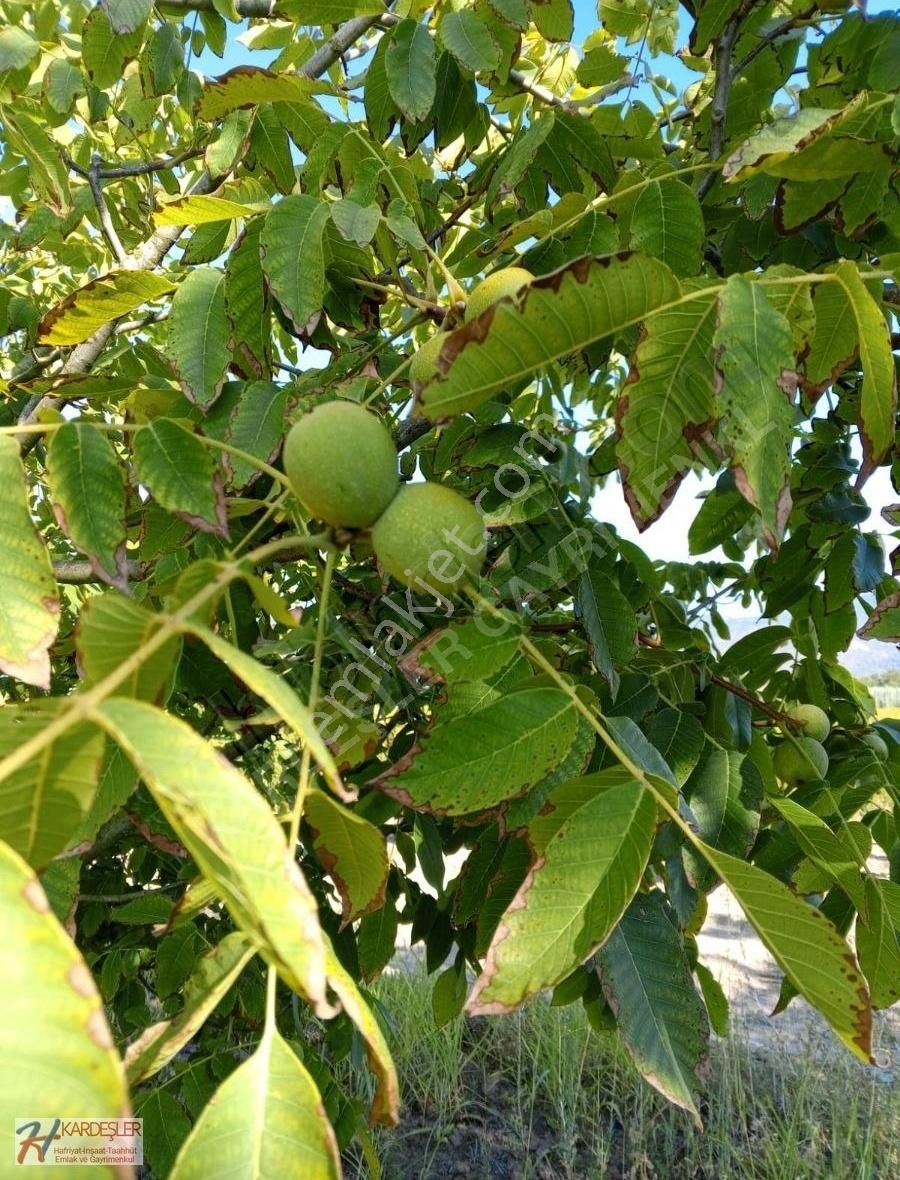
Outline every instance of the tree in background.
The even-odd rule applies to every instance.
[[[728,1005],[696,948],[710,889],[729,888],[785,974],[779,1009],[805,995],[854,1055],[870,1060],[872,1009],[891,1005],[900,989],[900,724],[874,721],[870,693],[840,665],[850,640],[900,641],[900,587],[862,492],[879,467],[900,491],[896,446],[897,168],[899,19],[794,3],[605,1],[576,49],[571,0],[480,0],[384,10],[378,0],[128,0],[18,5],[0,2],[3,398],[0,408],[0,910],[7,936],[0,1105],[6,1114],[143,1115],[154,1176],[334,1177],[353,1138],[372,1154],[366,1123],[398,1120],[397,1084],[382,1023],[365,989],[389,963],[401,923],[435,972],[434,1017],[509,1012],[543,989],[583,1007],[598,1032],[616,1028],[643,1076],[695,1118],[709,1031],[724,1032]],[[618,480],[639,529],[661,518],[690,471],[714,477],[685,538],[685,562],[656,562],[591,512],[595,490]],[[720,604],[753,606],[765,622],[731,646]],[[333,1067],[366,1055],[370,1089],[344,1093]],[[889,858],[890,881],[865,870],[875,845]],[[460,875],[447,882],[444,854],[470,850]],[[233,63],[237,40],[262,66]]]

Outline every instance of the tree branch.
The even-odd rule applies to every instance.
[[[297,71],[301,77],[316,78],[329,69],[352,44],[377,22],[377,16],[364,16],[345,22]],[[158,229],[140,246],[121,260],[120,264],[125,270],[150,271],[159,264],[183,232],[183,226],[165,226]],[[59,374],[65,376],[88,372],[94,365],[114,331],[115,321],[110,321],[84,342],[73,349]],[[272,16],[275,6],[273,0],[237,0],[238,11],[245,16]],[[24,424],[36,422],[44,410],[53,408],[56,400],[52,395],[47,395],[28,405],[20,421]],[[203,171],[188,191],[199,196],[211,192],[223,178],[213,178],[208,171]],[[213,11],[212,0],[183,1],[169,5],[180,11],[194,10]],[[21,454],[27,454],[37,443],[39,435],[24,434],[20,444]]]
[[[727,106],[732,78],[731,57],[737,37],[741,19],[740,11],[728,23],[716,43],[714,53],[715,81],[712,104],[709,154],[711,161],[717,162],[723,153],[725,142]],[[698,188],[698,196],[701,201],[714,183],[718,173],[718,169],[713,169],[704,176]]]
[[[185,162],[203,155],[205,148],[190,148],[174,157],[114,166],[93,166],[89,169],[85,168],[63,152],[63,159],[69,169],[84,178],[90,180],[92,172],[100,179],[118,179],[150,174],[175,168]]]
[[[87,179],[98,214],[101,229],[108,244],[119,266],[123,267],[127,265],[128,255],[112,222],[108,207],[103,192],[99,175],[100,159],[99,155],[95,154],[87,174]]]
[[[774,27],[761,37],[757,43],[731,70],[732,79],[738,77],[747,66],[767,47],[787,34],[793,31],[797,24],[797,16],[795,15]]]

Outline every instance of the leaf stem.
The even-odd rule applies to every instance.
[[[318,615],[309,693],[307,706],[311,714],[314,713],[318,700],[322,661],[327,624],[327,613],[333,576],[337,555],[336,550],[330,549],[326,554],[319,601]],[[301,756],[301,763],[297,791],[292,811],[288,839],[288,848],[293,851],[297,842],[302,814],[309,787],[311,757],[309,747],[305,744]]]

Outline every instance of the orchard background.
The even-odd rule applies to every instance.
[[[0,1],[0,332],[0,914],[5,935],[0,1072],[4,1174],[13,1157],[12,1116],[145,1117],[149,1175],[335,1178],[348,1158],[381,1175],[369,1125],[401,1118],[388,1015],[371,990],[403,934],[425,950],[435,1023],[510,1012],[546,989],[622,1044],[645,1081],[700,1124],[710,1036],[727,1033],[726,997],[697,949],[711,890],[728,889],[781,969],[780,1021],[800,995],[820,1012],[848,1053],[872,1061],[872,1014],[900,996],[900,722],[847,667],[850,645],[895,654],[900,638],[896,350],[900,239],[897,15],[800,2],[582,0],[405,0],[102,0],[101,4]],[[339,402],[353,410],[343,425],[313,435]]]

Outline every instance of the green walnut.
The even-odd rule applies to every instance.
[[[773,761],[775,772],[780,779],[789,783],[803,782],[816,779],[823,779],[828,770],[829,760],[828,755],[821,743],[810,737],[800,737],[793,741],[787,741],[778,746],[774,754]]]
[[[802,724],[800,732],[803,736],[811,738],[820,743],[827,739],[831,730],[830,720],[824,710],[813,704],[807,703],[801,703],[794,706],[787,711],[787,716]]]
[[[415,352],[409,370],[410,380],[424,386],[437,375],[437,357],[447,338],[447,333],[439,332],[433,336]]]
[[[372,530],[371,539],[375,554],[381,567],[400,583],[419,591],[431,591],[447,596],[480,571],[485,553],[484,527],[480,514],[474,506],[456,491],[435,483],[426,482],[406,485],[398,493]]]
[[[347,401],[334,401],[320,405],[297,421],[286,436],[283,460],[284,468],[296,496],[313,517],[336,527],[367,528],[374,524],[396,495],[399,483],[397,454],[391,436],[378,417],[359,404]]]
[[[514,296],[524,287],[530,284],[534,279],[533,274],[522,267],[512,266],[496,272],[488,276],[472,290],[468,298],[464,315],[465,322],[475,319],[489,307],[501,299]]]
[[[889,749],[887,744],[883,738],[876,732],[867,732],[860,737],[863,744],[873,751],[875,756],[878,761],[886,761],[889,756]]]

